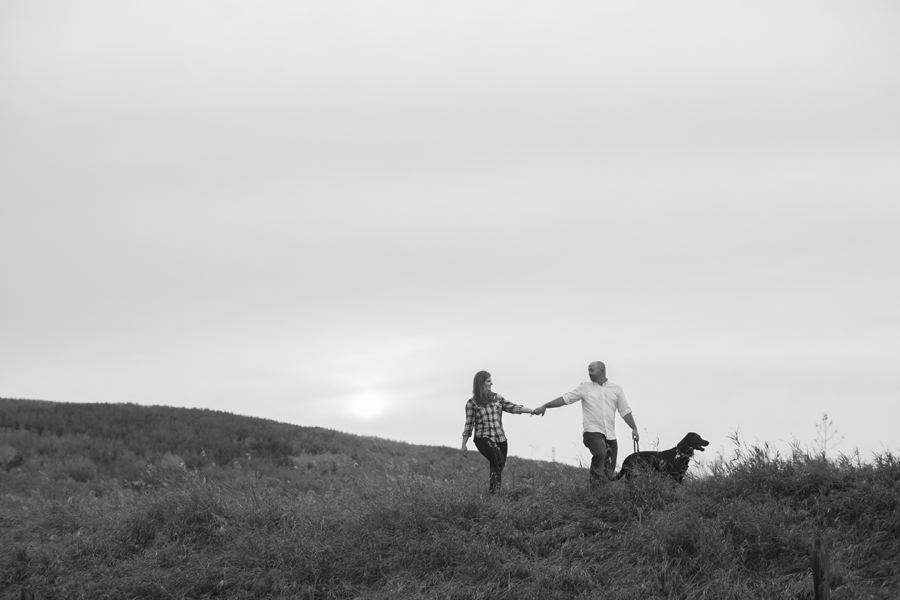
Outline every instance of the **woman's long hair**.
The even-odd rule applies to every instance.
[[[485,385],[485,381],[492,376],[488,371],[480,371],[474,376],[473,385],[473,397],[478,404],[483,405],[489,404],[497,401],[496,395]]]

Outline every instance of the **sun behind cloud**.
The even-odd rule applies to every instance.
[[[352,416],[358,419],[367,420],[376,419],[385,413],[388,409],[390,404],[384,393],[378,390],[368,389],[356,392],[350,395],[347,405],[347,412]]]

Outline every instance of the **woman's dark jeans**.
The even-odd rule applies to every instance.
[[[501,474],[506,461],[508,446],[507,442],[495,442],[489,438],[479,437],[474,437],[474,444],[481,454],[487,458],[490,464],[490,478],[489,491],[492,495],[500,488],[501,482]]]
[[[615,468],[617,457],[617,440],[608,440],[604,434],[597,432],[583,432],[583,443],[590,451],[592,455],[590,474],[592,480],[601,481],[612,478],[615,472]]]

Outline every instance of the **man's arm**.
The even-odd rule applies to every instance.
[[[544,404],[537,408],[532,411],[533,414],[542,416],[548,408],[552,408],[561,407],[565,405],[565,403],[562,397],[557,398]]]
[[[630,413],[622,417],[624,421],[629,425],[632,430],[632,439],[635,441],[639,441],[640,436],[635,421],[633,417],[633,413]]]

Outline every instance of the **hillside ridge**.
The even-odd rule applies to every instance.
[[[813,584],[834,592],[833,600],[896,600],[900,595],[900,458],[885,452],[869,464],[849,456],[833,460],[795,448],[785,457],[768,446],[737,445],[730,459],[713,463],[702,477],[691,475],[682,485],[651,473],[597,487],[589,485],[586,469],[512,457],[499,494],[487,494],[487,462],[445,447],[422,447],[199,410],[99,405],[80,413],[57,405],[0,400],[0,460],[12,452],[21,459],[0,470],[0,599],[12,598],[28,588],[47,598],[227,599],[296,598],[311,600],[472,599],[525,600],[610,599],[813,600]],[[192,439],[213,424],[219,434]],[[124,425],[112,417],[117,410],[130,417]],[[136,442],[158,444],[136,454]],[[130,416],[144,431],[132,435]],[[88,414],[99,423],[80,423]]]

